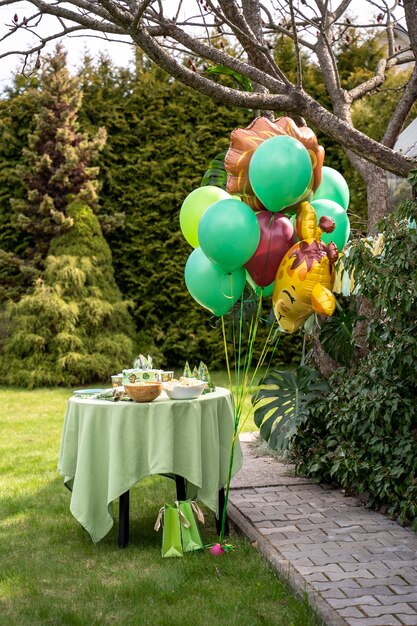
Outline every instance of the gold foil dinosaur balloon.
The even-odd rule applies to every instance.
[[[276,276],[273,297],[274,313],[282,330],[289,333],[296,331],[314,311],[319,314],[329,316],[333,315],[335,308],[335,298],[332,292],[335,277],[334,264],[338,258],[338,251],[334,243],[326,245],[321,241],[322,232],[332,232],[335,227],[333,220],[325,216],[321,217],[318,225],[315,211],[309,202],[305,201],[300,203],[297,213],[296,226],[298,236],[301,240],[289,249],[279,265]]]

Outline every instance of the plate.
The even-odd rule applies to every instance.
[[[80,395],[91,395],[99,393],[101,393],[106,390],[102,388],[100,389],[82,389],[73,391],[73,395],[79,396]]]

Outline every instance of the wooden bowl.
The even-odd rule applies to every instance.
[[[157,398],[161,394],[163,387],[162,383],[158,382],[143,382],[141,383],[129,384],[125,384],[124,387],[126,394],[133,400],[137,402],[150,402]]]

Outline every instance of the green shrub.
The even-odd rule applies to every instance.
[[[330,379],[331,393],[323,400],[315,401],[310,408],[310,418],[292,440],[292,449],[298,471],[324,481],[335,481],[348,491],[363,494],[369,506],[380,507],[404,523],[411,522],[417,529],[417,413],[416,409],[417,381],[416,367],[417,359],[417,232],[416,227],[417,203],[407,202],[398,213],[386,219],[383,225],[384,247],[381,255],[373,256],[367,245],[359,241],[349,257],[351,269],[355,269],[355,279],[362,293],[371,303],[375,315],[369,327],[370,353],[352,368],[340,368]]]

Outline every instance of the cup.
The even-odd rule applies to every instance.
[[[123,374],[119,374],[115,375],[112,375],[111,377],[112,383],[112,387],[114,388],[123,385]]]

